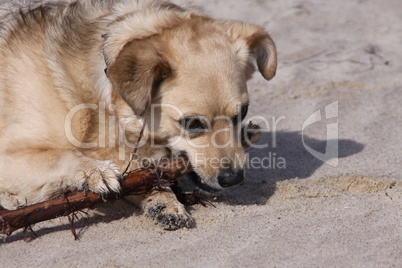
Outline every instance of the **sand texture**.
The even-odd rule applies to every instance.
[[[30,242],[23,242],[20,230],[0,243],[0,267],[277,267],[402,267],[402,12],[402,0],[377,1],[359,0],[296,1],[292,0],[193,0],[193,4],[197,5],[215,18],[235,19],[262,25],[269,31],[277,46],[279,64],[276,77],[268,83],[257,72],[249,85],[251,100],[249,118],[262,115],[273,126],[272,121],[281,118],[276,127],[277,133],[266,131],[259,144],[269,144],[269,148],[249,150],[250,157],[271,158],[271,167],[250,169],[245,180],[241,185],[216,194],[212,203],[217,207],[196,205],[189,210],[197,223],[196,228],[170,232],[161,230],[141,215],[137,208],[123,201],[107,203],[90,212],[90,217],[83,215],[76,227],[81,240],[74,241],[68,220],[64,218],[38,224],[33,227],[40,237]],[[305,147],[324,154],[327,142],[327,125],[338,123],[338,166],[332,166],[313,156]],[[302,134],[303,124],[318,109],[325,120],[306,127]],[[335,102],[338,106],[337,117],[326,120],[324,115],[326,106]],[[285,161],[286,168],[278,168],[278,161]]]

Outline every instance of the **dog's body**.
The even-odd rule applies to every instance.
[[[137,141],[145,119],[147,123],[139,155],[151,158],[158,158],[184,152],[190,157],[192,164],[202,183],[217,189],[239,182],[231,180],[244,168],[234,158],[244,159],[245,154],[237,139],[220,130],[225,129],[239,130],[238,124],[214,120],[217,116],[237,117],[239,105],[247,108],[248,100],[246,82],[254,71],[254,60],[265,78],[269,79],[274,76],[276,65],[276,54],[273,42],[261,27],[236,22],[216,21],[164,1],[115,0],[111,1],[81,1],[70,4],[66,3],[48,4],[11,13],[0,19],[0,205],[9,209],[46,200],[61,194],[69,188],[87,189],[100,193],[119,190],[119,176],[129,161],[133,145]],[[190,226],[192,219],[170,191],[151,195],[144,207],[167,228]],[[193,162],[198,153],[206,157],[229,158],[226,168]],[[212,122],[207,129],[198,117]],[[211,146],[211,137],[219,144],[229,146]],[[184,131],[189,139],[177,139]]]

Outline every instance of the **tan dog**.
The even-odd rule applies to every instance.
[[[254,71],[255,61],[263,76],[268,80],[274,76],[276,68],[276,53],[274,44],[268,34],[260,27],[239,22],[215,20],[164,1],[115,0],[111,1],[79,1],[71,4],[59,3],[27,8],[9,14],[0,19],[0,205],[9,209],[43,201],[59,195],[69,188],[87,189],[102,194],[119,190],[119,176],[129,161],[132,148],[146,119],[146,131],[139,150],[139,156],[155,159],[181,153],[187,153],[201,184],[218,190],[238,183],[243,179],[244,151],[237,137],[241,121],[246,114],[249,100],[246,83]],[[146,214],[167,229],[192,226],[193,221],[171,191],[153,193],[142,203]],[[218,158],[219,166],[210,162]]]

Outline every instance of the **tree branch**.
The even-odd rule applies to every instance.
[[[23,228],[27,228],[36,223],[52,219],[63,216],[67,216],[74,212],[87,208],[91,208],[96,204],[104,202],[104,197],[92,192],[85,192],[76,190],[65,194],[61,197],[26,207],[10,211],[0,207],[0,234],[10,235],[16,230]],[[192,171],[191,167],[189,167],[188,161],[183,157],[179,157],[172,161],[166,161],[160,162],[158,166],[154,168],[144,169],[128,173],[124,178],[122,182],[122,188],[119,195],[114,194],[110,194],[105,198],[108,200],[121,198],[128,195],[147,193],[153,188],[163,183],[170,182]]]

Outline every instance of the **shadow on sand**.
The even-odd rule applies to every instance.
[[[89,217],[83,213],[79,213],[79,220],[74,221],[74,228],[79,239],[82,236],[88,228],[99,223],[106,223],[130,217],[135,215],[139,215],[140,213],[139,209],[132,205],[122,200],[116,200],[95,206],[96,214]],[[54,224],[54,226],[42,228],[39,227],[43,224],[39,223],[32,228],[35,234],[28,230],[24,234],[23,230],[17,230],[11,235],[2,239],[0,234],[0,245],[14,242],[24,240],[28,242],[37,237],[41,237],[48,234],[67,230],[71,230],[72,227],[67,217],[63,217],[51,220]],[[74,241],[74,237],[71,232],[71,240]]]
[[[308,178],[321,166],[326,163],[318,159],[308,152],[303,144],[301,132],[276,132],[276,145],[274,149],[272,146],[273,134],[265,132],[258,144],[268,144],[269,147],[262,149],[253,148],[248,151],[250,160],[255,159],[265,159],[263,168],[261,165],[255,165],[246,169],[245,180],[240,186],[228,189],[218,194],[218,201],[234,205],[265,204],[270,196],[274,193],[276,186],[276,182],[296,178]],[[360,152],[364,149],[364,145],[351,140],[341,139],[338,142],[338,157],[342,158],[350,156]],[[304,135],[304,140],[307,145],[314,150],[324,154],[326,150],[327,141],[314,139]]]

